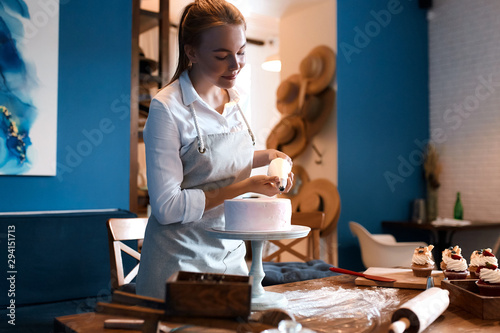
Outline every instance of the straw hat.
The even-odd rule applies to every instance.
[[[276,96],[277,98],[277,108],[282,115],[298,114],[299,110],[299,101],[300,79],[301,79],[299,74],[294,74],[289,77],[281,82],[277,90]]]
[[[300,72],[302,79],[307,81],[306,93],[314,95],[325,89],[333,79],[336,67],[336,60],[334,51],[329,47],[324,45],[320,45],[311,50],[307,56],[300,62]]]
[[[287,198],[291,198],[299,194],[302,187],[303,186],[310,181],[310,178],[306,171],[303,167],[296,163],[294,163],[291,170],[294,176],[293,184],[288,193],[282,193],[278,194],[278,197]],[[292,203],[292,209],[294,208],[293,205],[293,200]]]
[[[273,128],[267,139],[266,145],[268,149],[276,149],[283,152],[292,158],[297,156],[304,151],[307,145],[307,139],[304,121],[299,115],[290,115],[282,118],[278,124]]]
[[[333,110],[336,96],[335,91],[330,87],[328,87],[320,93],[316,95],[308,95],[305,100],[304,104],[301,111],[301,115],[305,122],[306,128],[306,134],[309,141],[314,136],[318,134],[326,123]]]
[[[340,215],[340,197],[336,186],[327,179],[315,179],[301,186],[299,194],[292,198],[292,206],[294,211],[307,212],[321,211],[325,213],[325,224],[322,226],[321,231],[322,236],[326,236],[336,229],[338,220]]]
[[[151,75],[158,67],[158,62],[152,59],[146,57],[144,52],[141,47],[140,49],[139,47],[139,55],[140,65],[139,69],[140,73],[148,74]]]
[[[139,47],[139,57],[140,61],[139,68],[139,77],[140,85],[145,87],[152,88],[158,88],[162,82],[161,77],[151,74],[158,69],[158,62],[152,59],[146,57],[142,49]]]

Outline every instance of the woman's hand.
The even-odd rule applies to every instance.
[[[258,175],[247,178],[244,182],[246,183],[245,186],[247,188],[248,192],[252,192],[262,194],[268,196],[273,196],[280,193],[280,192],[277,186],[279,182],[279,178],[274,176],[273,177],[262,175]]]
[[[291,166],[293,166],[293,163],[291,158],[286,154],[280,151],[273,149],[266,149],[268,150],[263,150],[255,151],[254,153],[253,164],[253,168],[261,167],[264,166],[269,165],[269,164],[273,159],[278,158],[282,158],[286,160],[290,163]]]
[[[241,181],[228,186],[209,191],[205,191],[205,210],[211,209],[223,203],[225,199],[231,199],[245,193],[252,192],[262,194],[268,196],[273,196],[280,193],[288,193],[293,185],[293,173],[290,173],[287,180],[287,185],[284,191],[280,192],[278,188],[279,181],[279,177],[274,176],[272,177],[264,175],[258,175],[247,178]]]
[[[248,192],[252,192],[262,194],[268,196],[273,196],[280,193],[288,193],[292,187],[294,178],[293,173],[290,173],[288,177],[286,187],[284,191],[279,191],[279,178],[275,176],[271,176],[259,175],[253,176],[245,180],[247,183]]]
[[[285,190],[280,193],[288,193],[291,189],[293,186],[294,176],[293,172],[291,172],[288,174],[287,183]]]

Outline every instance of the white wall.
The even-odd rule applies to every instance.
[[[320,2],[316,2],[307,7],[292,12],[288,12],[280,19],[280,53],[282,64],[281,81],[294,74],[300,73],[299,69],[300,63],[314,47],[321,45],[327,45],[336,52],[337,48],[337,17],[335,0],[325,0]],[[294,159],[294,163],[303,167],[311,179],[324,178],[337,185],[338,181],[337,136],[336,111],[335,107],[323,129],[314,137],[312,141],[322,155],[322,163],[318,165],[315,161],[319,160],[319,156],[314,151],[310,143],[304,152]],[[337,233],[336,231],[321,240],[321,258],[327,262],[331,255],[333,265],[338,263],[337,246]],[[281,260],[286,261],[297,260],[293,255],[283,255]]]
[[[336,52],[337,48],[336,5],[336,0],[326,0],[321,2],[317,2],[306,8],[286,14],[280,21],[280,54],[282,61],[281,79],[283,80],[294,74],[298,74],[300,62],[315,47],[321,45],[327,45]],[[311,179],[326,178],[336,185],[337,181],[337,146],[336,107],[326,124],[320,133],[313,138],[313,142],[323,156],[322,164],[314,163],[318,158],[310,144],[304,153],[296,158],[294,162],[304,167]]]
[[[443,169],[439,194],[439,215],[443,217],[453,217],[453,209],[457,190],[460,191],[464,208],[464,218],[468,220],[491,221],[500,222],[500,46],[500,1],[494,0],[435,0],[429,19],[430,99],[430,123],[431,137],[436,143],[440,153]]]

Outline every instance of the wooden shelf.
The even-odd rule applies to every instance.
[[[159,51],[158,72],[163,74],[161,77],[149,76],[159,87],[167,82],[170,76],[168,72],[169,56],[168,48],[169,44],[169,30],[171,25],[169,19],[169,0],[160,0],[160,12],[154,12],[140,9],[140,0],[132,0],[132,40],[131,73],[130,140],[130,149],[129,210],[135,213],[143,213],[145,201],[145,197],[138,187],[138,144],[142,142],[142,129],[139,125],[139,94],[140,86],[145,76],[140,74],[139,35],[155,27],[159,27]]]

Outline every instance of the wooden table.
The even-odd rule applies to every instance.
[[[498,233],[500,228],[500,222],[487,222],[471,221],[470,225],[459,226],[441,225],[436,226],[429,223],[425,223],[419,224],[414,222],[404,221],[382,221],[382,227],[385,229],[417,229],[431,231],[431,243],[435,245],[435,249],[433,252],[436,258],[440,258],[443,250],[451,246],[452,246],[452,238],[456,231],[481,230],[486,230],[491,229]]]
[[[400,305],[419,294],[422,290],[356,286],[354,281],[355,277],[347,275],[340,275],[326,278],[266,287],[266,290],[282,293],[288,298],[289,302],[286,310],[294,316],[302,325],[318,332],[331,332],[340,325],[344,325],[344,329],[337,332],[388,332],[388,328],[392,314]],[[448,309],[429,327],[423,332],[448,333],[454,333],[458,331],[491,333],[500,331],[500,320],[482,320],[468,312],[451,304]],[[121,330],[107,330],[103,328],[103,321],[114,316],[92,313],[86,313],[56,318],[55,322],[56,332],[101,333],[136,333],[141,331]],[[367,311],[370,303],[381,306],[379,320],[375,317],[368,319],[370,313],[376,313],[377,311]],[[371,331],[363,327],[354,329],[353,324],[362,326],[370,321],[375,324]],[[211,329],[206,332],[230,332],[227,330],[217,330]],[[205,332],[199,329],[194,331],[187,329],[179,332]],[[320,308],[328,302],[334,302],[327,308]],[[165,323],[168,327],[176,327],[182,325]],[[352,314],[359,310],[358,318]],[[348,319],[350,312],[353,320]]]

